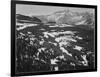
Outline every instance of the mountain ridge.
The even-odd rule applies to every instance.
[[[93,13],[87,12],[88,11],[84,12],[80,13],[81,12],[74,12],[70,10],[60,10],[62,11],[57,11],[51,14],[47,15],[43,15],[35,16],[36,15],[32,16],[26,16],[18,14],[15,15],[20,15],[21,16],[23,17],[19,17],[20,18],[22,18],[22,20],[25,19],[31,21],[36,21],[44,23],[53,22],[57,24],[61,24],[76,25],[80,25],[78,26],[83,25],[87,26],[86,25],[89,27],[94,28],[95,24],[94,26],[95,21],[94,17],[95,18]],[[18,17],[18,16],[17,17],[18,21],[19,20]]]

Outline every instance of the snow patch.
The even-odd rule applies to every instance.
[[[64,59],[64,55],[60,56],[57,56],[61,59]]]
[[[74,27],[72,25],[62,24],[58,24],[60,25],[48,26],[51,27]]]
[[[58,63],[58,60],[56,59],[51,59],[50,62],[51,60],[51,64],[56,64],[57,61]]]
[[[55,37],[53,34],[47,32],[43,32],[44,36],[44,37],[49,38],[48,36]]]
[[[57,65],[56,67],[55,65],[54,70],[57,71],[59,70]]]
[[[16,29],[18,30],[18,31],[28,27],[35,26],[37,26],[37,24],[23,24],[23,26]]]
[[[81,40],[84,38],[77,36],[75,37]]]
[[[86,55],[81,56],[83,55],[80,56],[82,57],[84,61],[81,62],[85,65],[83,66],[88,66],[88,62],[86,58]]]
[[[70,56],[71,56],[73,55],[69,53],[65,48],[61,47],[60,48],[62,51],[63,52]]]
[[[46,30],[42,28],[39,30],[44,30],[42,31]]]
[[[76,42],[78,41],[74,39],[70,36],[62,36],[57,38],[54,40],[58,42],[63,41],[71,41]]]
[[[43,45],[44,41],[44,40],[38,42],[40,43],[38,44]]]
[[[77,51],[81,51],[83,48],[79,46],[76,45],[74,49],[79,50]]]

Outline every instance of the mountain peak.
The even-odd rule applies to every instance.
[[[70,12],[71,14],[72,11],[68,9],[66,9],[59,11],[55,12],[55,14],[58,13],[69,13]]]

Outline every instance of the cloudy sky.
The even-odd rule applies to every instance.
[[[20,4],[16,4],[16,14],[31,15],[29,16],[34,15],[47,15],[53,13],[57,11],[65,10],[70,9],[68,10],[81,12],[87,11],[94,12],[94,9],[80,8],[75,8],[67,7],[63,7],[49,6],[38,5],[34,5]]]

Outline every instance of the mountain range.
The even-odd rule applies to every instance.
[[[30,22],[37,23],[35,22],[42,23],[48,23],[49,22],[58,24],[62,24],[75,25],[82,25],[86,26],[90,28],[94,28],[95,19],[94,15],[95,17],[94,13],[86,12],[88,11],[84,12],[79,13],[81,12],[74,12],[70,10],[61,10],[63,11],[58,11],[53,13],[49,15],[45,15],[35,16],[36,15],[32,16],[27,16],[19,14],[16,14],[17,21],[22,22],[24,21],[25,23],[25,21]]]

